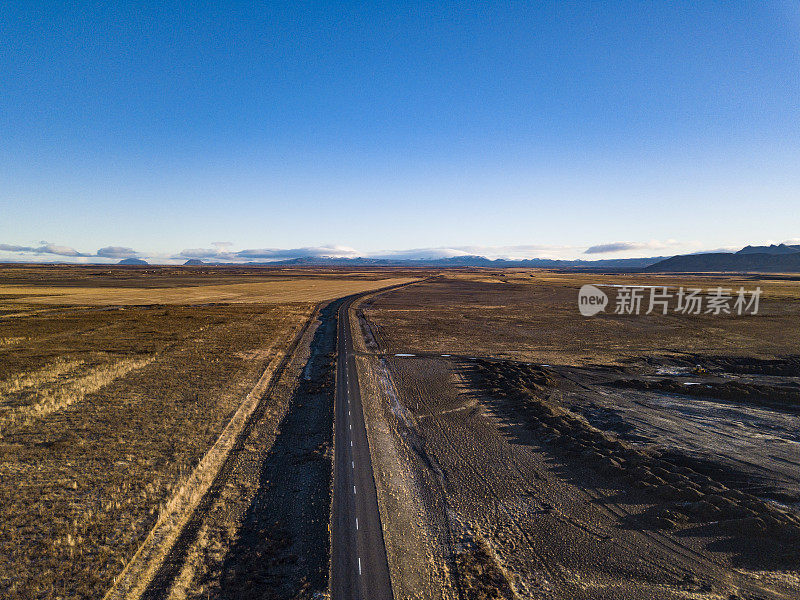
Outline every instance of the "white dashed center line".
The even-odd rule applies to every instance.
[[[359,528],[358,523],[358,519],[356,516],[355,521],[357,531]]]
[[[358,557],[358,561],[359,575],[363,574],[362,573],[360,557]]]
[[[357,492],[356,491],[356,487],[354,484],[353,488],[353,492],[355,496]]]

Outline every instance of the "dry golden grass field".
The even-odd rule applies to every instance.
[[[99,269],[95,267],[20,267],[0,269],[0,598],[101,598],[147,536],[164,509],[220,435],[267,368],[273,368],[316,305],[325,300],[405,281],[414,274],[281,272],[253,269],[238,272],[210,269]]]
[[[55,269],[53,274],[57,277],[31,282],[21,273],[14,277],[0,277],[0,302],[8,310],[23,306],[39,305],[86,306],[104,306],[113,305],[126,306],[155,304],[164,305],[214,303],[268,303],[319,302],[373,289],[413,280],[403,273],[394,276],[390,274],[349,273],[321,275],[316,273],[294,272],[289,274],[273,271],[262,274],[251,272],[236,279],[226,274],[220,277],[216,272],[190,271],[181,278],[179,274],[164,279],[157,288],[148,279],[135,278],[119,281],[108,277],[105,272],[72,270],[83,278],[66,279]],[[135,285],[143,281],[149,282],[146,286]]]

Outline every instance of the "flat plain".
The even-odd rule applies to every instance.
[[[102,598],[135,557],[140,557],[157,524],[167,519],[183,519],[175,510],[192,510],[211,480],[247,419],[264,392],[266,383],[318,306],[330,299],[411,279],[409,273],[325,273],[268,269],[41,267],[8,267],[0,270],[0,595],[4,598]],[[263,401],[261,440],[272,444],[292,394],[293,384]]]
[[[394,598],[506,598],[792,598],[800,596],[800,350],[797,343],[800,282],[796,276],[612,274],[516,270],[327,270],[242,267],[128,268],[15,266],[0,269],[0,597],[15,598],[197,599],[246,598],[316,599],[328,596],[337,315],[344,296],[363,294],[349,311],[355,359]],[[604,286],[633,285],[764,290],[758,315],[663,314],[580,316],[577,303],[578,288],[589,283]]]
[[[800,539],[800,362],[797,339],[800,310],[800,282],[792,276],[655,275],[485,271],[477,273],[455,273],[366,299],[358,310],[364,343],[359,366],[373,456],[395,597],[446,598],[791,598],[800,595],[798,543]],[[758,315],[666,314],[617,315],[612,310],[588,318],[578,314],[578,288],[588,283],[604,286],[662,286],[764,290]]]

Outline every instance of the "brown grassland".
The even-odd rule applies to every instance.
[[[791,275],[635,274],[473,269],[447,271],[230,267],[9,266],[0,268],[0,598],[318,598],[327,584],[328,524],[337,304],[332,299],[412,281],[413,285],[367,295],[351,310],[358,374],[394,592],[396,598],[788,598],[800,595],[800,454],[796,451],[800,432],[800,278]],[[579,316],[576,291],[588,284],[763,289],[758,315],[615,315],[612,306],[596,317]]]
[[[797,353],[798,318],[800,314],[800,279],[796,276],[760,276],[561,273],[510,270],[506,272],[453,273],[436,282],[425,283],[383,297],[370,314],[379,331],[384,330],[383,346],[387,352],[434,352],[485,355],[563,364],[614,363],[648,354],[716,353],[767,358]],[[754,316],[683,315],[679,314],[636,316],[613,314],[614,305],[592,318],[581,317],[577,309],[577,291],[583,284],[671,286],[674,294],[677,287],[709,289],[717,287],[752,290],[760,286],[763,292],[759,314]]]
[[[7,267],[0,270],[0,598],[101,598],[140,546],[169,503],[187,481],[267,368],[273,366],[319,302],[409,279],[414,273],[325,273],[263,269],[42,267]]]

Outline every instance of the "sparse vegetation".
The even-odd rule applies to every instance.
[[[798,491],[783,438],[797,428],[784,414],[796,415],[798,283],[791,279],[758,281],[765,291],[762,315],[752,318],[578,316],[575,299],[582,283],[630,281],[632,277],[519,272],[453,271],[435,280],[368,298],[356,312],[359,376],[395,594],[428,598],[619,597],[703,597],[730,594],[790,594],[800,588],[793,575],[800,520],[790,504]],[[176,270],[0,269],[0,316],[0,468],[0,595],[4,598],[99,598],[113,588],[119,597],[221,598],[281,590],[275,597],[313,597],[325,586],[327,518],[334,339],[331,318],[291,354],[268,404],[260,402],[271,372],[320,299],[398,282],[418,273],[330,275],[244,271],[239,282],[224,271],[201,268],[191,276]],[[651,401],[662,392],[686,402],[727,402],[738,411],[767,410],[780,412],[713,432],[702,422],[690,436],[691,416]],[[769,433],[748,458],[762,470],[757,486],[747,470],[733,470],[735,431],[756,431],[764,422]],[[700,286],[739,285],[739,279],[707,278]],[[640,283],[682,282],[675,278],[650,275]]]
[[[296,274],[252,285],[225,281],[225,293],[201,288],[206,283],[220,283],[219,275],[174,273],[171,280],[157,269],[125,270],[126,301],[102,288],[120,273],[99,274],[100,286],[84,291],[98,269],[46,268],[0,270],[0,281],[29,276],[39,278],[36,283],[81,294],[79,304],[54,303],[52,294],[45,305],[34,306],[44,297],[4,296],[0,308],[0,389],[0,598],[101,598],[152,530],[159,517],[180,492],[271,362],[275,361],[311,313],[318,299],[385,284],[381,275],[323,278]],[[156,279],[170,292],[146,290]],[[28,286],[34,295],[38,285]],[[285,279],[295,277],[287,288]]]
[[[34,372],[17,375],[9,381],[0,383],[0,398],[2,402],[0,408],[0,437],[6,424],[29,423],[34,419],[65,408],[81,401],[89,394],[96,392],[106,385],[134,370],[153,362],[154,357],[139,358],[123,359],[108,363],[103,363],[88,369],[80,369],[86,363],[82,360],[69,361],[58,359],[48,366]]]
[[[371,425],[368,431],[393,583],[403,597],[483,598],[641,598],[796,597],[799,590],[797,541],[800,535],[796,407],[798,402],[796,321],[800,316],[800,281],[795,277],[619,275],[484,271],[447,273],[440,278],[376,296],[361,303],[359,332],[365,336],[359,368]],[[577,290],[585,283],[708,287],[760,286],[765,292],[760,315],[746,318],[675,315],[624,316],[605,313],[587,319],[578,313]],[[414,507],[412,528],[401,507]]]

